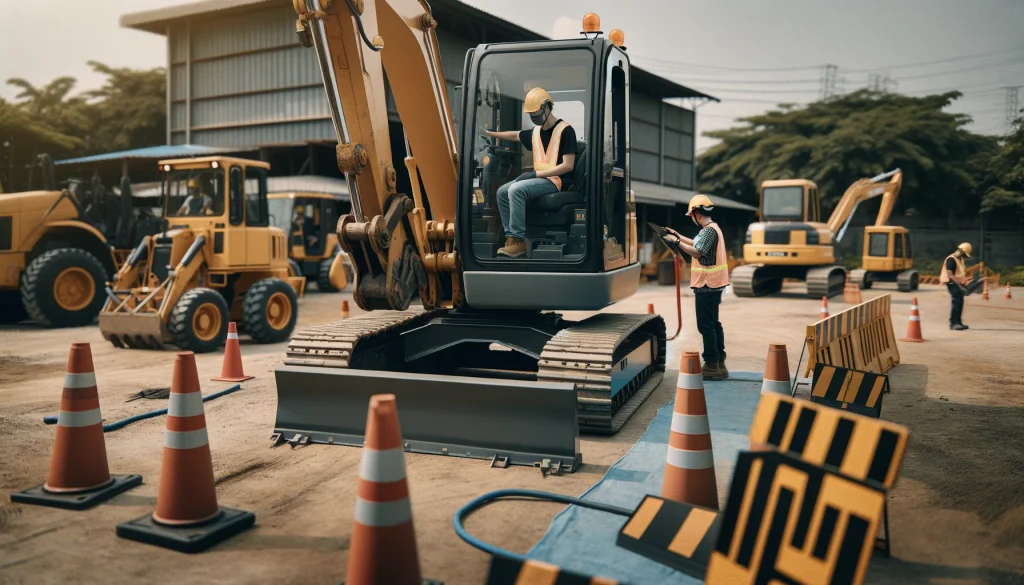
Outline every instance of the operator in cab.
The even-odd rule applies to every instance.
[[[525,148],[533,153],[533,170],[523,173],[512,181],[501,186],[497,192],[499,211],[506,238],[504,246],[497,251],[498,255],[518,259],[526,254],[526,227],[525,222],[527,202],[536,198],[561,191],[568,176],[573,172],[577,150],[576,134],[571,125],[553,115],[554,101],[543,88],[535,87],[528,92],[524,101],[523,112],[529,114],[535,126],[532,130],[514,131],[485,131],[488,136],[509,141],[518,139]]]
[[[307,216],[305,207],[301,205],[295,205],[295,217],[294,221],[296,233],[301,233],[304,238],[304,246],[311,247],[317,243],[318,239],[315,232],[315,226],[312,218]]]
[[[959,245],[956,250],[945,259],[940,278],[940,283],[946,286],[951,298],[950,329],[955,330],[967,330],[968,326],[962,323],[962,313],[965,294],[970,294],[964,258],[970,258],[973,250],[971,244],[966,242]]]
[[[190,179],[188,183],[188,195],[177,212],[177,215],[198,216],[212,214],[213,200],[207,193],[201,191],[199,183],[196,179]]]
[[[699,194],[690,199],[687,215],[701,228],[695,239],[690,239],[669,228],[664,229],[671,234],[666,239],[676,238],[679,246],[668,246],[673,250],[678,247],[691,257],[690,286],[693,291],[697,328],[703,339],[703,358],[702,375],[705,380],[725,380],[729,375],[725,363],[726,357],[723,328],[719,318],[719,308],[724,289],[730,284],[727,253],[723,232],[711,216],[714,206],[707,196]]]

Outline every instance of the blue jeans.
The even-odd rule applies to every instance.
[[[497,192],[498,204],[505,235],[525,240],[526,236],[526,230],[525,219],[527,202],[541,196],[558,192],[558,188],[548,178],[536,178],[507,183],[501,186]]]

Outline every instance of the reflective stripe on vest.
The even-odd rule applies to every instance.
[[[946,260],[953,259],[956,264],[956,271],[953,278],[959,279],[963,279],[966,274],[965,264],[962,258],[957,258],[954,254],[950,254],[943,262],[940,278],[940,284],[947,284],[950,280],[946,266]]]
[[[720,288],[729,285],[728,260],[723,233],[717,224],[713,222],[708,225],[713,228],[717,234],[716,257],[716,265],[708,267],[702,266],[697,258],[691,258],[691,269],[690,284],[691,288],[701,288],[706,285],[710,288]]]
[[[563,131],[569,125],[563,121],[559,121],[553,129],[546,153],[543,147],[541,136],[541,126],[534,127],[532,139],[532,146],[534,171],[548,170],[557,166],[557,162],[561,136]],[[559,176],[545,177],[552,182],[560,192],[562,186],[562,182]]]

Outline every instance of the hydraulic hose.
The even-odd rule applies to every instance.
[[[678,255],[673,254],[674,263],[676,298],[677,312],[677,330],[672,336],[667,338],[668,342],[677,338],[681,332],[682,326],[681,295],[681,288],[680,277],[681,269],[680,267],[681,261]]]
[[[500,499],[514,497],[576,505],[626,517],[630,517],[634,511],[605,504],[586,501],[575,497],[539,491],[518,489],[504,489],[485,494],[467,503],[455,513],[453,520],[456,533],[468,544],[482,551],[495,556],[500,556],[520,561],[527,560],[525,556],[499,548],[479,540],[468,533],[463,526],[464,520],[473,512]]]
[[[166,414],[169,410],[165,408],[136,415],[107,424],[103,426],[103,432],[110,432],[124,427],[132,423]],[[240,384],[235,384],[222,391],[203,397],[202,401],[206,402],[236,391],[240,389]],[[43,423],[50,425],[56,424],[58,420],[58,416],[44,416]]]

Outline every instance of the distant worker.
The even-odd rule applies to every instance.
[[[723,291],[729,284],[728,260],[724,237],[721,229],[711,216],[714,206],[707,196],[699,194],[690,199],[687,215],[702,229],[693,240],[689,239],[669,228],[665,228],[672,236],[678,239],[678,247],[692,257],[691,265],[690,286],[693,291],[697,328],[703,339],[703,377],[707,380],[725,380],[729,375],[725,363],[726,357],[723,328],[719,318],[719,309]]]
[[[178,210],[177,215],[199,216],[212,214],[213,200],[205,191],[200,189],[199,182],[195,179],[190,179],[188,183],[188,195],[182,205]]]
[[[295,205],[295,217],[296,231],[301,232],[305,241],[304,244],[307,248],[314,246],[318,240],[314,224],[313,219],[307,216],[305,211],[305,207],[301,205]]]
[[[497,192],[499,210],[506,238],[504,246],[497,251],[497,255],[516,258],[526,255],[526,230],[525,219],[527,202],[536,198],[561,191],[564,187],[563,179],[573,172],[577,150],[576,134],[571,125],[552,116],[554,101],[543,88],[535,87],[528,92],[524,101],[523,112],[529,114],[536,127],[531,130],[515,131],[485,131],[488,136],[509,141],[518,139],[525,148],[533,152],[533,170],[523,173],[512,181],[501,186]]]
[[[970,294],[968,287],[964,257],[970,258],[973,250],[971,243],[961,243],[956,250],[945,259],[939,282],[945,285],[951,297],[950,330],[965,330],[969,327],[962,323],[962,313],[965,294]]]

